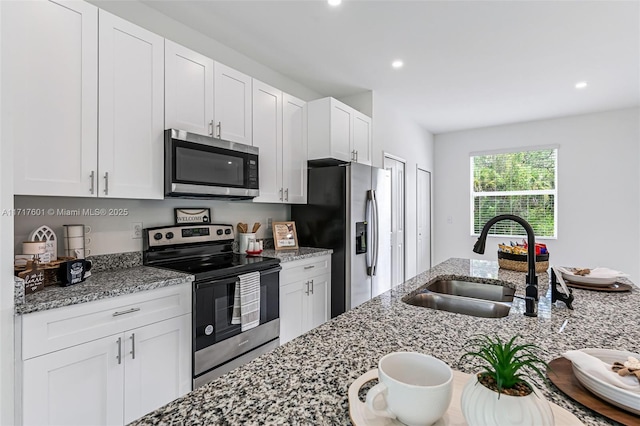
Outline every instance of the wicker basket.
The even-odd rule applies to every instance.
[[[498,251],[498,259],[499,267],[505,269],[521,272],[528,272],[528,268],[527,255],[512,254]],[[549,254],[536,255],[536,273],[544,273],[549,267]]]
[[[75,259],[74,257],[58,257],[58,259],[54,261],[48,263],[38,264],[39,269],[44,270],[44,285],[47,286],[58,284],[60,282],[58,276],[58,271],[61,265],[67,261]],[[18,276],[18,274],[26,269],[26,265],[22,266],[14,266],[14,275]]]

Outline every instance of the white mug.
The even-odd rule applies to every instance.
[[[63,225],[63,235],[65,238],[72,237],[84,237],[84,235],[91,232],[91,227],[86,225],[80,224],[74,224],[72,225]]]
[[[366,403],[370,411],[377,416],[394,418],[407,425],[431,425],[440,419],[446,412],[451,402],[453,385],[453,373],[450,367],[442,361],[432,356],[414,352],[395,352],[386,355],[380,359],[378,366],[379,383],[367,392]],[[374,401],[381,397],[384,401],[384,407],[380,409],[374,407]]]
[[[240,233],[238,234],[239,242],[239,253],[242,254],[246,253],[246,252],[249,248],[249,244],[250,240],[256,241],[255,240],[256,234],[254,233]]]

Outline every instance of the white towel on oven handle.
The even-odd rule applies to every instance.
[[[253,272],[239,275],[234,294],[234,303],[231,324],[241,324],[241,331],[246,331],[259,325],[260,319],[260,272]]]

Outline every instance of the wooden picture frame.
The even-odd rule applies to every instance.
[[[273,222],[272,227],[275,250],[294,250],[299,248],[295,222],[291,221],[285,222]]]
[[[206,208],[174,208],[174,217],[176,225],[190,225],[211,224],[211,215],[210,208]]]

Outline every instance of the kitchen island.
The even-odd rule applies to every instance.
[[[524,296],[525,274],[499,269],[496,262],[464,259],[449,259],[414,278],[237,369],[143,417],[132,424],[150,425],[273,424],[350,424],[347,393],[349,385],[360,375],[376,367],[379,358],[393,351],[416,351],[432,355],[443,360],[455,369],[470,373],[475,372],[467,365],[459,363],[465,342],[473,335],[479,333],[497,334],[506,339],[520,333],[524,341],[536,343],[545,350],[547,362],[558,357],[565,351],[588,347],[623,349],[637,352],[640,345],[640,292],[610,293],[573,289],[575,297],[573,312],[562,303],[551,305],[547,273],[539,274],[539,316],[534,318],[524,316],[524,300],[515,299],[509,315],[503,318],[481,318],[408,305],[401,300],[420,287],[439,278],[464,278],[515,287],[517,296]],[[558,390],[540,385],[549,400],[572,412],[586,425],[604,425],[612,422],[572,401]],[[567,323],[562,333],[558,332],[566,319]]]

